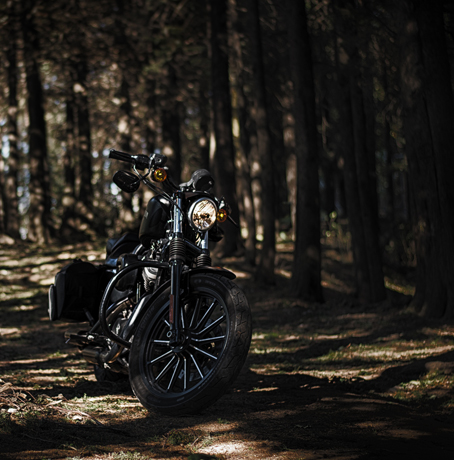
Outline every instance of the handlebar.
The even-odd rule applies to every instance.
[[[149,169],[153,167],[158,167],[163,166],[166,162],[167,158],[163,155],[155,153],[149,157],[146,155],[139,154],[137,155],[132,155],[128,153],[111,149],[109,153],[109,158],[114,159],[133,164],[136,168],[140,170]]]
[[[109,153],[109,158],[114,159],[133,164],[135,165],[137,169],[142,170],[146,169],[150,167],[150,158],[145,155],[132,155],[125,152],[114,150],[116,149],[111,149]]]
[[[158,153],[154,153],[149,156],[141,154],[135,155],[113,149],[110,149],[109,154],[109,158],[114,159],[133,164],[139,170],[160,168],[164,166],[167,160],[166,156]],[[189,182],[181,184],[179,187],[173,183],[169,176],[166,183],[167,183],[175,190],[186,190],[191,189],[205,192],[212,188],[214,182],[209,172],[202,169],[194,172]],[[240,227],[232,218],[230,215],[230,209],[222,197],[220,207],[226,207],[228,218],[236,227]],[[118,183],[116,182],[122,190],[128,191],[130,193],[136,189],[127,190]],[[138,180],[144,179],[146,175],[137,179]],[[134,187],[137,182],[134,182]]]

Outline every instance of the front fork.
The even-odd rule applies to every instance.
[[[169,257],[169,262],[171,273],[171,279],[169,305],[169,319],[170,329],[168,333],[170,348],[177,349],[185,342],[184,329],[181,300],[181,287],[183,268],[186,258],[186,241],[184,237],[183,230],[182,193],[177,191],[176,202],[174,206],[172,232],[170,240]],[[209,259],[208,236],[208,231],[206,231],[199,247],[192,246],[192,250],[197,249],[200,255],[204,255]]]
[[[173,225],[169,253],[169,260],[171,272],[171,282],[169,304],[169,316],[170,330],[168,333],[169,343],[172,348],[177,347],[184,340],[182,336],[182,321],[180,297],[181,291],[181,282],[183,267],[186,256],[186,245],[183,233],[183,215],[181,210],[182,200],[182,192],[177,192],[176,203],[173,208]]]

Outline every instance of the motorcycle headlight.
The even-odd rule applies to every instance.
[[[189,210],[189,221],[191,225],[195,230],[202,231],[206,231],[212,228],[216,221],[217,209],[216,205],[212,199],[202,198],[195,201],[191,206]]]

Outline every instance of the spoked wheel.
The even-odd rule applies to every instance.
[[[133,391],[141,402],[147,409],[171,415],[193,413],[197,412],[211,404],[223,394],[239,373],[247,355],[251,338],[251,321],[250,310],[245,296],[235,284],[223,277],[209,274],[202,274],[191,277],[189,294],[183,297],[181,318],[182,332],[178,345],[171,345],[168,335],[170,330],[169,315],[169,290],[162,293],[143,317],[134,338],[130,354],[130,378]]]

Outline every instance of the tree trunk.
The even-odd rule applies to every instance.
[[[205,86],[202,82],[199,92],[200,127],[199,150],[199,168],[210,170],[210,118],[211,113],[209,99],[207,92],[207,86],[209,89],[209,82]]]
[[[20,218],[18,206],[18,185],[19,161],[18,138],[17,115],[18,107],[17,94],[18,80],[17,57],[17,40],[16,25],[17,14],[15,10],[15,2],[9,2],[10,13],[8,27],[8,34],[9,38],[7,43],[6,58],[8,66],[7,71],[8,86],[9,92],[8,99],[7,132],[9,148],[8,171],[5,181],[5,197],[6,233],[14,239],[20,239]]]
[[[6,199],[5,188],[4,165],[4,159],[1,153],[2,145],[2,141],[0,138],[0,242],[6,233],[6,218],[5,207]]]
[[[263,240],[256,274],[258,281],[271,285],[275,283],[275,257],[276,253],[275,244],[275,217],[274,213],[276,197],[273,173],[273,161],[271,149],[270,134],[266,93],[260,21],[258,0],[247,0],[247,6],[248,24],[251,44],[249,51],[252,69],[252,80],[257,138],[257,156],[253,160],[253,166],[260,178],[262,192],[261,203],[261,212],[263,227]]]
[[[132,110],[129,85],[125,76],[123,76],[117,96],[120,101],[118,126],[119,142],[119,150],[130,153],[132,148],[131,144],[132,140],[131,130],[132,120]],[[121,233],[127,231],[133,231],[138,225],[134,214],[133,205],[133,195],[125,192],[121,192],[122,200],[122,206],[117,224],[117,232]]]
[[[65,178],[62,199],[62,219],[60,229],[60,237],[65,241],[70,241],[74,239],[74,235],[78,230],[78,226],[76,222],[76,212],[75,208],[76,202],[76,179],[75,164],[77,156],[76,142],[75,115],[74,77],[71,73],[71,69],[67,69],[67,77],[68,83],[66,101],[66,143],[63,155],[63,173]]]
[[[165,86],[166,94],[165,101],[163,102],[162,117],[162,130],[163,152],[168,158],[167,164],[169,168],[172,179],[177,184],[181,183],[182,163],[181,138],[180,130],[181,128],[180,105],[177,99],[177,83],[176,72],[172,64],[168,64],[166,70]]]
[[[82,53],[76,63],[77,81],[75,88],[75,95],[77,115],[77,143],[79,154],[79,173],[80,181],[78,193],[78,201],[82,206],[84,211],[83,213],[84,219],[87,225],[93,224],[93,189],[92,178],[93,174],[92,167],[92,155],[91,132],[89,106],[87,90],[87,76],[88,70],[85,56]]]
[[[454,141],[454,104],[443,19],[442,1],[429,5],[417,0],[400,3],[400,42],[401,64],[400,70],[407,157],[416,210],[415,230],[418,265],[418,281],[412,305],[424,315],[436,317],[454,317],[454,286],[452,282],[454,275],[454,239],[454,187],[452,181],[452,172],[454,168],[454,159],[451,152]]]
[[[317,301],[323,301],[321,284],[320,203],[319,178],[318,173],[319,162],[315,102],[315,94],[312,64],[312,56],[306,18],[305,4],[296,0],[287,0],[288,25],[290,49],[291,72],[294,91],[295,149],[297,161],[297,191],[296,236],[292,280],[292,292],[294,296],[305,299]]]
[[[237,170],[238,188],[238,196],[242,198],[242,218],[247,231],[245,238],[245,255],[247,263],[255,266],[256,260],[256,222],[249,163],[250,152],[251,148],[250,143],[250,134],[248,128],[249,124],[248,119],[248,102],[244,90],[245,79],[244,74],[243,51],[241,45],[240,26],[240,22],[238,18],[236,0],[229,0],[229,13],[231,20],[232,28],[230,36],[232,43],[231,49],[233,58],[231,67],[235,76],[236,114],[236,118],[239,130],[238,149],[236,160],[238,166]]]
[[[211,58],[214,128],[216,144],[214,163],[215,178],[219,194],[224,196],[227,202],[231,206],[233,219],[239,223],[239,212],[237,203],[233,137],[231,124],[232,114],[230,95],[227,26],[227,5],[226,0],[211,0]],[[237,251],[240,240],[239,229],[229,223],[223,226],[225,237],[217,246],[216,253],[223,256],[231,256]]]
[[[32,7],[32,1],[23,0],[24,9],[22,19],[22,29],[24,44],[24,60],[26,76],[27,100],[29,119],[29,151],[30,179],[29,186],[30,204],[28,214],[29,221],[28,230],[28,238],[38,243],[43,243],[49,241],[51,236],[51,207],[47,145],[47,140],[43,91],[36,57],[39,51],[39,44],[37,34],[33,24]]]
[[[117,8],[115,19],[115,25],[116,31],[114,40],[119,52],[122,57],[119,68],[121,73],[121,81],[116,96],[119,101],[118,127],[119,141],[119,150],[130,153],[132,150],[132,141],[133,111],[131,102],[130,85],[130,80],[132,80],[132,71],[134,64],[131,54],[132,47],[126,32],[127,15],[130,5],[122,0],[114,0]],[[118,219],[116,229],[117,232],[133,231],[139,226],[133,208],[133,195],[125,192],[121,192],[122,200],[122,205]]]
[[[343,31],[339,36],[344,37],[345,42],[339,41],[338,60],[340,69],[339,78],[340,85],[339,90],[340,98],[338,102],[341,124],[340,129],[343,139],[341,143],[343,150],[344,170],[349,227],[352,235],[352,246],[355,265],[357,292],[358,297],[364,302],[375,302],[383,300],[386,296],[378,235],[377,195],[373,174],[374,168],[367,143],[367,124],[364,106],[364,100],[363,77],[361,73],[358,44],[360,35],[356,29],[357,17],[358,13],[354,5],[349,2],[345,8],[335,8],[337,27]]]
[[[377,195],[374,177],[375,167],[370,165],[372,159],[367,144],[367,122],[364,110],[364,101],[363,90],[361,86],[361,75],[355,71],[359,65],[359,61],[354,54],[350,59],[350,93],[352,114],[356,175],[358,182],[358,188],[357,192],[359,197],[361,225],[364,239],[364,246],[360,251],[365,251],[366,263],[365,269],[367,273],[369,291],[367,295],[367,301],[374,302],[384,300],[386,295],[382,265],[382,258],[379,243],[379,236]]]
[[[156,81],[150,77],[148,77],[145,84],[146,86],[146,95],[147,93],[146,101],[145,126],[144,133],[146,149],[148,154],[152,154],[157,147],[156,143],[157,133],[157,128],[155,122],[156,118],[156,104],[157,106],[156,97]]]

